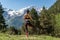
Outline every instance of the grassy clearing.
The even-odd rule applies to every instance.
[[[38,35],[40,36],[36,35],[32,36],[31,34],[28,38],[28,39],[26,37],[26,35],[11,35],[0,33],[0,40],[54,40],[60,40],[60,38],[53,37],[44,35]]]

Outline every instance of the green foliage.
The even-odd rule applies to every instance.
[[[44,8],[46,7],[43,7],[43,9],[40,14],[40,24],[42,28],[42,31],[44,32],[41,32],[45,34],[46,33],[50,34],[48,33],[50,33],[54,30],[54,26],[51,24],[53,24],[52,19],[53,21],[52,16],[53,18],[52,13],[51,15],[47,9]]]
[[[50,7],[48,11],[50,11],[51,14],[55,14],[51,16],[54,16],[52,17],[53,21],[52,19],[53,24],[51,25],[54,25],[54,32],[55,36],[60,36],[60,30],[59,32],[60,28],[59,26],[60,20],[59,22],[60,17],[59,19],[60,15],[59,17],[60,13],[60,0],[57,0],[55,4]]]
[[[60,38],[60,13],[56,14],[58,15],[55,15],[56,24],[54,28],[55,29],[54,33],[55,31],[55,36],[59,36]]]
[[[49,9],[49,11],[53,13],[53,14],[57,14],[57,12],[60,13],[60,0],[58,0],[53,4],[55,5],[52,5]]]

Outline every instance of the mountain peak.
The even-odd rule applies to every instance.
[[[6,24],[10,25],[11,27],[11,25],[19,27],[17,26],[22,25],[23,21],[23,17],[27,10],[27,9],[31,9],[35,7],[33,6],[29,6],[27,7],[26,7],[16,11],[11,9],[6,9],[4,13],[3,14],[4,17],[6,21]],[[39,10],[39,11],[37,9],[38,14],[39,12],[40,11],[43,9]],[[19,21],[19,22],[18,23],[18,21]],[[16,22],[16,23],[15,24],[15,22]]]

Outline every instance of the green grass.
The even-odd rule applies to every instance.
[[[26,36],[27,35],[11,35],[0,33],[0,40],[60,40],[60,38],[53,37],[45,35],[33,35],[35,36],[30,35],[27,39]]]

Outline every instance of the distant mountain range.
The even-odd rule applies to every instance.
[[[27,9],[30,9],[28,10],[32,9],[33,6],[30,6],[23,8],[17,11],[9,9],[5,9],[5,13],[4,11],[3,15],[6,21],[6,23],[10,28],[10,26],[14,26],[15,28],[19,28],[21,25],[22,27],[22,25],[24,22],[23,17],[26,12]],[[38,13],[41,11],[37,10]],[[42,9],[41,8],[41,10],[42,10]]]

